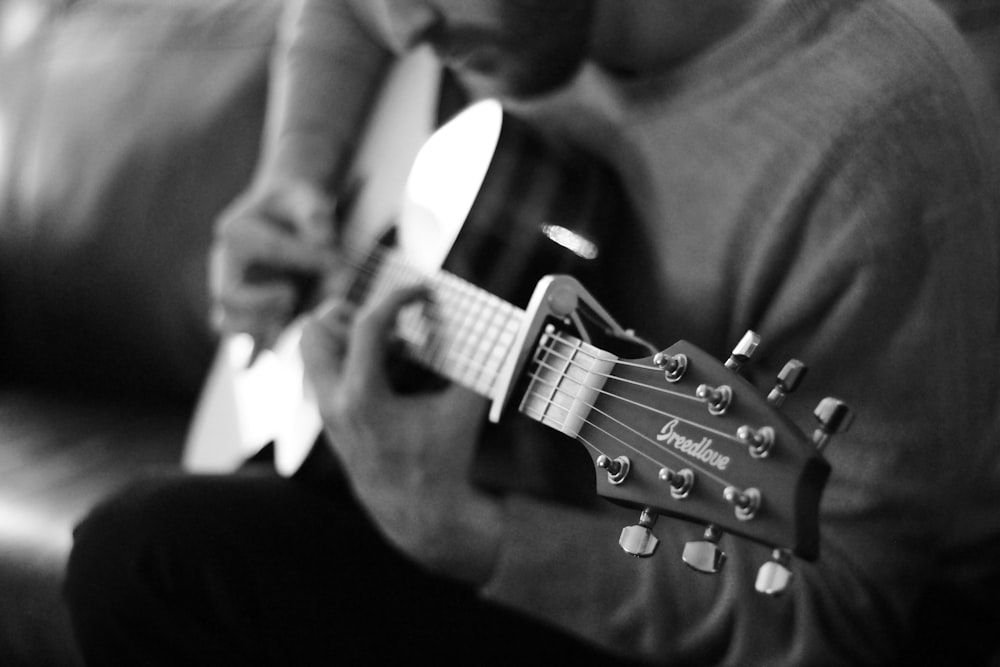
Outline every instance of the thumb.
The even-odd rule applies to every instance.
[[[389,386],[385,373],[385,365],[389,339],[394,331],[397,317],[405,306],[418,302],[426,302],[430,297],[429,287],[424,286],[414,286],[400,289],[391,293],[383,300],[360,314],[353,329],[346,362],[348,377],[368,387],[377,386]]]

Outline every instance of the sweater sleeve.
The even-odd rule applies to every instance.
[[[640,561],[622,554],[616,542],[621,526],[635,522],[635,513],[611,509],[602,517],[515,497],[507,501],[508,526],[500,561],[482,595],[569,630],[614,651],[667,664],[886,664],[896,659],[899,647],[912,639],[914,608],[948,552],[963,550],[967,572],[986,565],[959,535],[962,517],[974,511],[982,522],[974,530],[998,535],[1000,518],[988,518],[981,505],[988,496],[993,517],[1000,517],[998,458],[996,442],[998,281],[995,191],[987,138],[976,138],[966,129],[968,109],[956,104],[951,120],[944,120],[931,97],[907,109],[889,106],[860,120],[795,187],[794,205],[759,231],[739,265],[730,329],[754,328],[762,334],[766,347],[753,372],[763,391],[783,361],[798,356],[811,366],[806,385],[785,405],[796,423],[809,427],[812,407],[826,394],[847,400],[859,416],[849,432],[836,438],[825,453],[834,469],[821,504],[821,555],[815,563],[796,563],[790,591],[776,599],[754,593],[756,570],[769,556],[765,547],[729,537],[722,540],[729,557],[722,575],[699,576],[679,562],[684,543],[699,536],[701,528],[665,519],[657,523],[658,552]]]
[[[296,0],[288,3],[279,30],[278,42],[273,61],[267,125],[265,129],[264,150],[258,172],[259,178],[298,179],[329,185],[335,184],[344,167],[391,55],[371,21],[348,0]]]

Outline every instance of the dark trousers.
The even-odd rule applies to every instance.
[[[77,529],[67,572],[66,593],[78,641],[90,665],[135,665],[264,664],[285,665],[389,663],[548,664],[615,662],[557,631],[479,599],[469,588],[426,572],[389,548],[341,484],[286,480],[272,475],[240,474],[231,476],[175,476],[143,481],[99,505]]]

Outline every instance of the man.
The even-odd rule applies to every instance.
[[[307,0],[292,8],[258,178],[223,219],[212,274],[221,328],[249,332],[265,346],[296,311],[301,275],[322,276],[338,263],[330,221],[346,158],[381,74],[394,55],[427,41],[472,97],[499,96],[509,113],[545,136],[594,153],[616,171],[634,216],[615,228],[602,286],[619,299],[606,305],[625,325],[663,346],[682,337],[722,357],[747,328],[760,332],[764,343],[747,375],[764,390],[787,357],[807,360],[811,377],[786,404],[789,415],[806,429],[818,398],[836,394],[856,408],[857,421],[824,451],[833,468],[822,502],[820,559],[795,565],[793,583],[781,598],[753,593],[755,574],[770,550],[732,537],[723,540],[729,562],[717,577],[699,576],[680,563],[679,554],[703,529],[667,519],[655,527],[660,549],[641,561],[622,554],[615,538],[636,513],[605,504],[555,501],[521,479],[554,480],[578,469],[562,444],[564,468],[518,468],[501,493],[473,481],[484,401],[459,388],[402,394],[385,377],[386,344],[401,306],[428,297],[421,289],[403,290],[357,311],[341,302],[320,308],[303,337],[303,350],[329,438],[347,484],[285,482],[266,477],[179,479],[144,485],[100,507],[79,529],[69,569],[68,596],[81,646],[94,664],[235,660],[284,663],[404,659],[412,655],[471,663],[619,658],[673,664],[888,664],[926,659],[986,660],[1000,581],[1000,452],[997,448],[1000,197],[995,109],[977,69],[946,19],[922,0],[798,0],[392,1]]]

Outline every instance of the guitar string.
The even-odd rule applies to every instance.
[[[438,361],[434,365],[437,370],[447,371],[446,365],[451,363],[456,370],[448,374],[471,387],[477,387],[476,381],[485,373],[491,374],[494,382],[499,370],[490,367],[474,357],[463,354],[461,349],[447,348],[442,352],[445,336],[433,336],[431,348],[421,351],[427,353],[422,355]],[[386,290],[412,282],[415,276],[419,275],[414,268],[401,261],[392,261],[396,257],[387,257],[388,270]],[[661,386],[644,383],[612,374],[598,373],[603,378],[616,380],[656,392],[683,399],[705,402],[704,399]],[[549,335],[552,342],[547,349],[549,353],[586,372],[593,372],[588,368],[584,368],[576,359],[564,356],[555,351],[556,343],[571,345],[559,332]],[[454,318],[435,310],[430,320],[439,324],[450,319],[455,320],[471,321],[468,312],[461,312],[461,300],[454,308],[459,314]],[[458,282],[459,289],[466,289],[472,294],[480,292],[489,296],[489,293],[446,273],[440,276],[432,276],[432,278],[451,279]],[[716,429],[701,427],[719,437],[738,444],[744,444],[743,440]],[[694,422],[647,405],[637,404],[641,407],[690,424]],[[623,362],[619,362],[645,370],[656,371],[660,370],[637,362]],[[462,376],[459,367],[476,373],[473,377]],[[602,389],[601,393],[622,400],[629,400]],[[585,350],[579,350],[586,355],[595,359],[593,354]],[[432,326],[432,330],[442,330],[441,326]],[[459,330],[468,329],[466,325],[459,325]],[[448,306],[447,300],[440,305]]]
[[[441,270],[429,275],[406,263],[394,248],[377,247],[364,262],[347,262],[356,265],[362,278],[377,278],[383,274],[389,285],[382,285],[385,290],[429,280],[436,284],[431,287],[452,287],[436,293],[444,296],[444,302],[430,312],[435,313],[428,318],[432,333],[429,356],[438,360],[437,370],[447,371],[446,364],[451,363],[456,368],[451,374],[457,376],[462,372],[456,369],[461,365],[466,372],[473,371],[475,375],[468,377],[453,377],[474,388],[478,380],[485,373],[492,373],[492,380],[486,382],[492,386],[499,371],[458,349],[450,348],[440,355],[445,336],[433,336],[434,330],[441,331],[443,327],[432,325],[450,320],[460,322],[459,331],[469,330],[476,323],[471,314],[485,309],[482,299],[492,297],[499,304],[508,308],[511,315],[524,312],[453,274]],[[670,396],[704,402],[703,399],[659,386],[644,383],[608,373],[596,373],[604,378],[616,380]],[[556,343],[570,345],[569,341],[558,333],[548,335],[551,340],[546,352],[588,373],[593,372],[574,359],[561,354],[555,350]],[[631,403],[637,406],[689,424],[694,422],[651,406],[639,403],[602,389],[601,394]],[[698,425],[709,432],[734,443],[743,444],[743,440],[724,432]],[[652,371],[660,370],[637,362],[617,359],[617,363]],[[458,300],[450,312],[458,314],[452,317],[441,313],[440,305],[449,306],[448,300]],[[462,304],[472,302],[476,311],[462,310]],[[653,442],[659,448],[676,457],[682,457]],[[380,265],[382,270],[366,268],[373,263]],[[489,356],[490,348],[484,346],[482,354]],[[502,335],[502,328],[494,328],[497,337]],[[582,353],[596,359],[592,353],[581,349]],[[444,285],[446,281],[454,282],[455,286]],[[566,394],[566,390],[557,386],[556,389]],[[535,374],[536,381],[544,382]],[[550,365],[550,370],[559,371]],[[591,403],[590,409],[597,409]],[[463,344],[468,347],[467,339]]]
[[[573,366],[593,375],[617,381],[671,396],[702,403],[708,403],[706,399],[658,386],[648,384],[613,374],[594,371],[576,361],[574,357],[557,352],[554,345],[544,348],[548,354],[566,362],[567,366]],[[720,437],[725,438],[737,444],[746,444],[743,440],[726,432],[697,424],[701,428]],[[639,406],[667,417],[674,418],[689,424],[696,425],[691,421],[647,405],[635,403]],[[654,366],[650,366],[636,362],[627,365],[637,368],[659,373],[660,369]],[[623,400],[631,401],[620,396],[602,390],[601,393]],[[580,350],[594,359],[598,358],[587,351]],[[564,339],[558,339],[562,344],[573,345]],[[563,376],[553,365],[547,367]],[[618,365],[622,362],[618,360],[614,365]],[[542,363],[536,359],[536,363]]]
[[[598,408],[593,403],[583,402],[591,411],[599,413],[647,442],[657,449],[685,464],[696,469],[725,487],[734,485],[697,462],[685,457],[681,454],[673,451],[634,429],[605,411]],[[582,422],[604,433],[617,441],[627,448],[651,461],[661,467],[668,467],[667,464],[640,450],[635,446],[608,431],[586,417],[581,417]],[[548,406],[554,406],[564,411],[569,411],[546,397],[543,392],[534,390],[525,399],[525,403],[530,396],[536,398]],[[549,413],[541,409],[538,419],[542,422]],[[565,425],[565,420],[552,416],[550,421]],[[551,384],[532,374],[533,378],[543,385]],[[641,407],[649,408],[633,401],[626,401]],[[602,392],[614,398],[622,397]],[[601,451],[595,447],[595,451]]]

